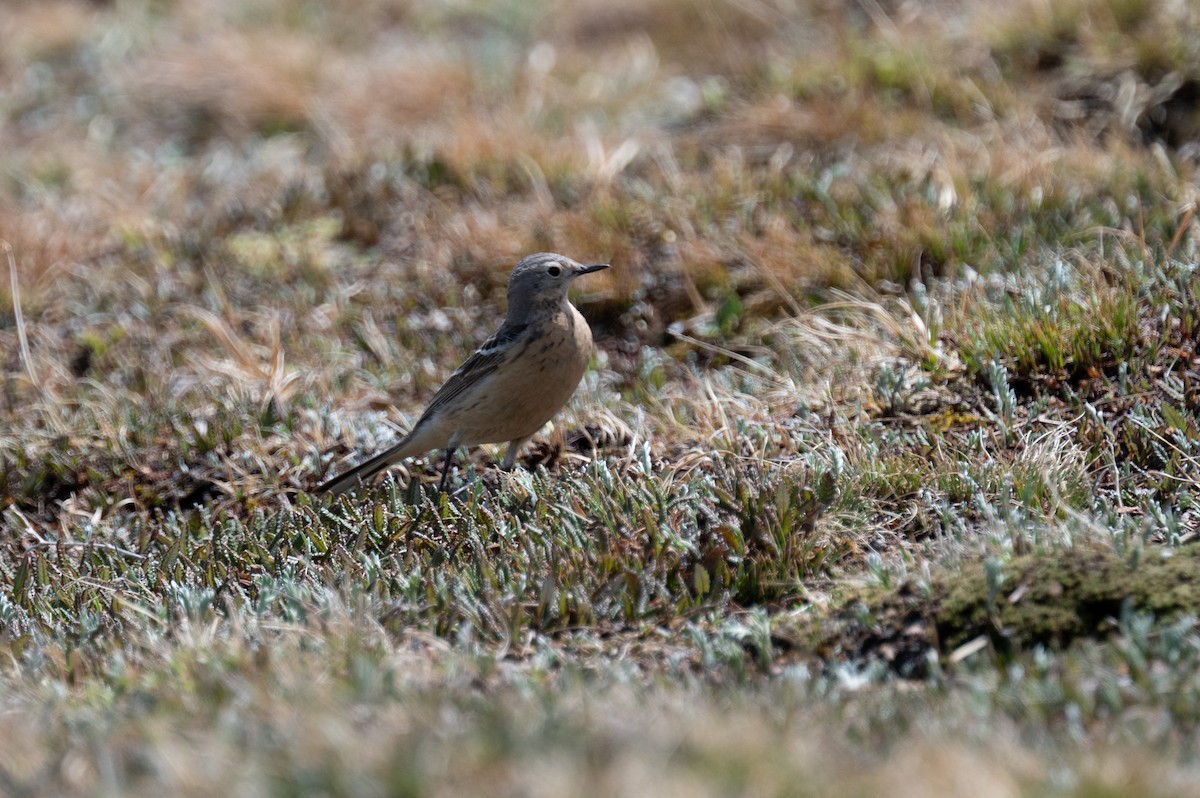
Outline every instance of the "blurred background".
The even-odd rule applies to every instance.
[[[618,264],[601,290],[621,310],[649,295],[654,330],[733,291],[742,297],[777,279],[797,298],[817,287],[867,284],[1016,266],[1032,239],[1069,239],[1087,228],[1131,223],[1128,199],[1152,192],[1190,202],[1159,169],[1191,171],[1199,131],[1196,6],[1173,0],[1017,0],[1009,3],[798,0],[647,0],[643,2],[437,2],[417,0],[250,0],[9,0],[0,11],[0,133],[3,137],[0,236],[13,245],[30,296],[83,263],[91,279],[115,262],[149,278],[167,250],[176,272],[231,263],[242,273],[269,268],[275,252],[256,234],[271,233],[311,270],[293,278],[349,280],[383,261],[474,280],[490,292],[519,255],[544,248]],[[229,286],[234,304],[258,304],[269,281]],[[340,257],[326,248],[340,243],[369,258]]]

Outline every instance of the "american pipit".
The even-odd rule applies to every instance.
[[[592,335],[586,321],[566,296],[571,283],[578,276],[607,268],[607,264],[582,265],[560,254],[540,253],[524,257],[514,268],[507,286],[508,309],[504,323],[440,388],[412,429],[398,444],[319,486],[318,492],[344,493],[401,459],[438,448],[447,450],[439,488],[443,491],[456,448],[503,441],[509,443],[501,467],[510,470],[521,447],[564,406],[581,380],[592,351]]]

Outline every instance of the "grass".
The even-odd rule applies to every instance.
[[[854,794],[1163,795],[1191,794],[1200,661],[1194,584],[1198,441],[1194,91],[1200,75],[1190,6],[1149,0],[936,4],[927,7],[679,0],[610,4],[214,2],[201,7],[55,0],[13,3],[0,20],[0,238],[12,247],[11,279],[0,288],[0,791],[16,794],[178,794]],[[614,264],[574,297],[597,337],[596,358],[575,399],[507,474],[490,446],[470,453],[437,495],[437,453],[399,465],[380,485],[335,501],[308,492],[332,472],[397,438],[451,371],[503,318],[506,274],[521,255],[545,249]]]

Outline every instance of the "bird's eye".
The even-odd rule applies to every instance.
[[[562,273],[562,268],[557,265],[552,265],[547,269],[547,273],[552,277],[558,278]]]

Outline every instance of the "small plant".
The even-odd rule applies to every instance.
[[[999,424],[1005,445],[1009,445],[1013,442],[1016,420],[1017,398],[1009,383],[1009,374],[1003,365],[995,361],[988,361],[986,375],[996,407],[996,419]]]

